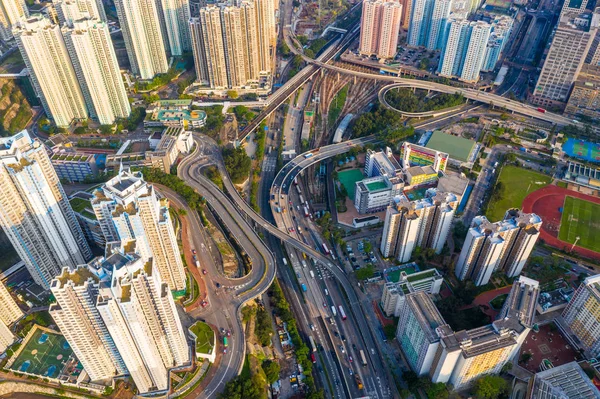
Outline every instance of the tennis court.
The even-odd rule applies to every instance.
[[[600,145],[598,144],[576,139],[570,138],[561,146],[563,150],[568,156],[582,159],[592,162],[600,162]]]
[[[354,202],[355,188],[356,182],[363,180],[365,177],[360,169],[349,169],[351,170],[346,170],[338,172],[338,179],[340,182],[346,189],[349,198]]]
[[[67,342],[63,335],[48,329],[43,329],[36,325],[18,352],[14,356],[14,361],[11,359],[10,369],[19,372],[24,372],[42,377],[57,378],[60,374],[66,363],[73,354],[73,351]]]

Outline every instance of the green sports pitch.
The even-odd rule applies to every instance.
[[[577,245],[589,249],[593,251],[600,252],[600,242],[597,237],[600,237],[600,205],[573,197],[567,196],[565,199],[559,232],[559,239],[567,243],[572,244],[577,240]]]

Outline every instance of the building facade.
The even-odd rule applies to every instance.
[[[565,113],[574,117],[579,115],[583,115],[595,119],[600,119],[600,66],[594,65],[584,64],[574,84],[565,109]]]
[[[444,33],[447,21],[450,15],[451,6],[452,0],[414,0],[412,4],[410,23],[408,32],[407,45],[414,47],[425,47],[430,50],[438,50],[443,47]]]
[[[73,152],[60,151],[52,154],[51,159],[52,164],[59,178],[59,179],[71,182],[84,182],[88,178],[92,178],[98,175],[98,167],[96,161],[96,154],[92,154]]]
[[[29,12],[25,0],[0,0],[0,39],[5,40],[9,40],[13,37],[12,30],[13,26],[22,18],[25,18],[29,16]]]
[[[157,74],[168,72],[168,66],[165,43],[161,21],[162,15],[159,5],[156,0],[116,0],[115,4],[131,67],[131,71],[143,79],[151,79]]]
[[[174,291],[186,290],[186,276],[171,219],[166,199],[158,199],[155,189],[144,181],[141,172],[131,172],[127,169],[121,169],[119,174],[107,182],[102,187],[94,193],[95,197],[91,202],[107,242],[114,241],[136,241],[136,252],[144,262],[152,258],[154,265],[164,282]]]
[[[492,274],[496,271],[501,270],[511,277],[519,276],[538,238],[542,222],[541,218],[534,214],[528,214],[515,210],[511,210],[506,213],[504,220],[494,223],[489,222],[485,216],[478,216],[473,219],[455,268],[456,277],[460,280],[471,279],[477,286],[487,284]]]
[[[600,21],[600,13],[585,13],[577,15],[565,13],[561,17],[532,96],[530,100],[536,104],[545,106],[562,105],[566,103],[573,84],[576,80],[580,72],[598,29]]]
[[[162,12],[164,16],[166,31],[171,55],[176,56],[180,56],[185,52],[191,50],[191,41],[189,27],[189,20],[191,16],[189,4],[189,0],[161,0]]]
[[[135,255],[128,255],[123,261],[114,265],[110,283],[101,288],[97,304],[97,308],[140,393],[155,391],[165,391],[169,389],[169,369],[189,363],[190,359],[186,337],[171,294],[168,285],[162,281],[152,259],[145,261]]]
[[[14,323],[18,321],[24,315],[22,310],[19,307],[4,284],[0,283],[0,322],[4,323],[6,326],[10,326]]]
[[[108,23],[104,7],[101,0],[54,0],[53,3],[56,11],[60,26],[64,26],[66,24],[70,24],[81,19],[86,19],[99,20]]]
[[[74,121],[84,120],[88,118],[88,113],[83,95],[74,69],[62,36],[60,27],[51,23],[49,19],[45,18],[38,14],[20,22],[13,32],[22,56],[29,71],[34,89],[48,116],[53,119],[56,125],[62,127],[68,126]]]
[[[109,332],[96,307],[98,297],[100,281],[106,277],[106,272],[101,265],[105,258],[96,258],[90,264],[78,266],[72,269],[65,267],[60,275],[52,281],[50,288],[57,301],[50,306],[49,312],[81,363],[92,381],[109,380],[118,375],[128,374],[125,364]]]
[[[14,136],[2,139],[2,148],[0,154],[0,224],[36,283],[44,288],[49,288],[51,280],[57,275],[64,266],[74,267],[91,258],[91,252],[45,149],[39,141],[31,139],[27,131],[23,131]]]
[[[562,317],[564,321],[576,339],[577,344],[585,351],[587,357],[594,358],[600,355],[600,289],[597,287],[600,282],[600,275],[595,275],[587,278],[584,281],[577,289],[571,300],[563,312]]]
[[[403,271],[400,272],[399,282],[389,282],[385,284],[381,300],[381,305],[382,309],[387,316],[392,316],[399,317],[407,294],[422,291],[431,294],[438,294],[441,288],[443,282],[443,278],[435,268],[423,271],[414,273],[410,275]]]
[[[108,25],[100,20],[83,19],[74,21],[71,25],[64,26],[62,30],[68,52],[80,85],[87,107],[90,116],[104,125],[113,124],[116,119],[123,119],[129,117],[131,110],[130,104],[120,72]]]
[[[446,241],[458,203],[456,195],[428,188],[425,198],[411,202],[403,195],[395,197],[392,204],[387,209],[380,249],[383,257],[395,257],[400,263],[407,263],[416,245],[422,248],[431,248],[437,253],[441,252]]]
[[[402,14],[402,5],[398,2],[394,1],[374,0],[368,0],[363,3],[361,25],[359,52],[368,56],[375,55],[381,59],[393,58],[396,54],[397,50],[398,38]]]
[[[405,169],[411,166],[432,166],[436,172],[444,172],[446,168],[449,158],[449,154],[432,149],[407,142],[404,142],[401,151],[402,164]]]

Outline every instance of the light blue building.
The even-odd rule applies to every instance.
[[[430,50],[437,50],[442,49],[444,42],[443,34],[450,13],[451,5],[451,0],[414,0],[412,8],[407,43],[408,45],[414,47],[425,47]]]

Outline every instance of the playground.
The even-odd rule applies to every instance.
[[[600,252],[600,241],[597,240],[600,235],[600,205],[592,202],[577,198],[567,196],[564,203],[558,239],[568,243],[576,243],[585,248],[598,252]]]
[[[341,184],[345,187],[349,198],[354,202],[355,188],[356,182],[363,180],[365,177],[361,170],[362,169],[351,169],[338,172],[338,179]]]
[[[591,162],[596,162],[600,163],[600,144],[593,143],[576,139],[570,138],[562,145],[562,150],[570,157],[582,159]]]
[[[52,330],[40,327],[35,325],[24,341],[21,347],[15,354],[7,367],[14,371],[26,373],[42,377],[55,378],[59,377],[64,367],[73,355],[73,351],[67,342],[64,336]]]

